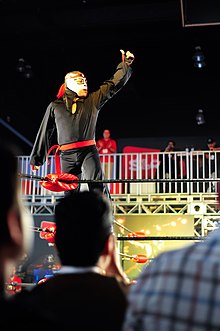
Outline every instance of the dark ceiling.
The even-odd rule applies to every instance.
[[[42,39],[47,35],[56,35],[60,36],[75,31],[90,33],[90,29],[119,29],[123,26],[127,28],[135,29],[142,24],[146,24],[158,22],[167,22],[180,21],[180,4],[179,0],[160,1],[126,1],[126,4],[119,1],[70,1],[66,0],[60,1],[31,1],[1,0],[0,7],[1,25],[7,38],[20,37],[24,38],[37,33]],[[117,37],[112,35],[111,37]]]
[[[97,129],[97,136],[101,135],[103,128],[108,127],[116,138],[174,135],[209,135],[213,132],[218,133],[218,124],[215,117],[220,106],[219,101],[218,83],[220,74],[218,43],[220,38],[220,28],[218,21],[220,6],[216,0],[168,0],[122,1],[63,1],[47,0],[30,1],[0,0],[0,33],[2,65],[1,72],[1,117],[30,140],[33,141],[47,105],[55,96],[66,72],[70,70],[79,69],[87,75],[90,89],[96,88],[98,84],[111,75],[120,59],[120,48],[134,52],[136,58],[133,66],[134,72],[131,79],[123,90],[103,108],[100,114]],[[201,46],[206,58],[206,66],[201,72],[193,67],[192,56],[196,45]],[[17,73],[15,68],[19,58],[24,58],[26,62],[32,66],[33,74],[32,79],[26,79]],[[195,121],[195,114],[199,108],[203,108],[207,121],[203,127],[198,127]],[[185,23],[191,25],[186,28]]]

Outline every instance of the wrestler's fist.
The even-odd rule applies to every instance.
[[[128,64],[129,65],[130,65],[133,63],[135,56],[134,58],[134,54],[129,51],[126,51],[125,53],[125,51],[121,49],[120,52],[121,50],[122,56],[122,61]]]
[[[35,172],[40,169],[40,166],[31,165],[31,169],[34,173]]]

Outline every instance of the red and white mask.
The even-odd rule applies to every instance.
[[[87,84],[87,80],[83,73],[82,73],[78,71],[74,71],[66,74],[65,79],[65,83],[67,88],[74,92],[78,94],[80,90],[88,90]]]

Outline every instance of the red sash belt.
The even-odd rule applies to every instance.
[[[60,146],[60,150],[67,150],[71,149],[84,147],[92,145],[95,145],[96,144],[95,140],[88,140],[84,141],[78,142],[62,145]]]
[[[59,153],[60,149],[62,151],[73,149],[76,148],[80,148],[96,144],[95,140],[85,140],[87,141],[83,141],[67,144],[61,145],[54,145],[48,150],[47,157],[47,159],[52,150],[56,149],[55,154],[55,159],[56,173],[61,173],[61,170]]]

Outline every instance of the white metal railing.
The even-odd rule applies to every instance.
[[[180,152],[158,152],[136,153],[119,153],[102,155],[102,165],[106,180],[111,194],[138,194],[161,193],[194,193],[217,192],[217,183],[220,178],[220,151],[182,151]],[[22,174],[33,175],[30,168],[29,160],[29,156],[18,156],[19,172],[21,175],[21,191],[24,196],[30,195],[33,203],[38,196],[50,197],[63,195],[63,192],[54,192],[46,190],[40,185],[40,181],[23,177]],[[55,165],[54,158],[52,155],[49,159],[49,164],[45,163],[35,175],[43,178],[50,173],[55,173]]]

